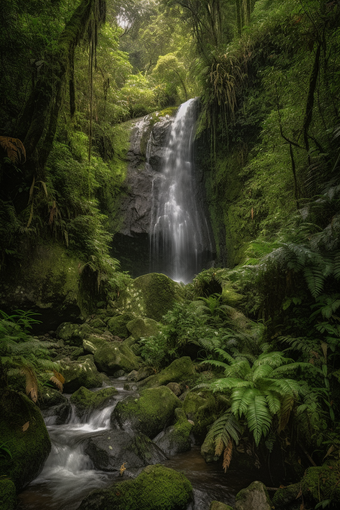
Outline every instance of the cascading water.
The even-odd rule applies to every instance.
[[[162,272],[176,281],[189,282],[195,274],[204,268],[206,253],[213,253],[207,222],[196,198],[197,195],[195,177],[193,145],[194,140],[197,105],[196,99],[191,99],[180,106],[172,126],[163,166],[161,173],[156,178],[160,181],[157,186],[153,186],[153,201],[151,215],[150,238],[151,264],[151,272]]]

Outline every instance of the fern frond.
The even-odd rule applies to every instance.
[[[38,396],[38,384],[37,377],[32,367],[31,367],[27,365],[23,365],[21,368],[21,373],[25,375],[26,379],[26,394],[31,397],[32,401],[36,403]]]
[[[268,409],[266,400],[264,396],[260,395],[256,395],[253,400],[248,407],[246,415],[247,422],[249,429],[253,434],[256,446],[258,446],[262,435],[266,436],[270,428],[272,418],[270,414]]]
[[[243,388],[235,389],[232,393],[232,404],[231,409],[235,416],[241,416],[244,414],[246,414],[250,404],[254,400],[255,396],[260,394],[259,390],[255,388],[251,387],[252,388]]]
[[[324,286],[325,276],[323,272],[319,269],[315,267],[305,267],[303,272],[306,280],[307,285],[313,297],[317,297],[322,291]]]
[[[280,433],[286,426],[289,420],[291,412],[294,406],[295,400],[296,399],[292,396],[285,396],[283,400],[281,406],[281,410],[279,419],[279,423],[278,432]]]
[[[233,442],[230,440],[227,446],[224,451],[222,468],[223,467],[225,473],[230,465],[232,457],[233,447]]]
[[[270,412],[273,416],[279,413],[281,408],[281,402],[277,395],[276,396],[274,392],[267,391],[269,392],[266,392],[266,399]]]
[[[261,378],[266,377],[269,375],[273,372],[273,368],[269,365],[260,365],[256,367],[253,372],[253,382],[256,383],[258,379],[263,379]]]
[[[340,278],[340,251],[338,252],[337,252],[334,258],[334,263],[333,272],[334,276],[338,281]]]
[[[8,157],[14,164],[21,164],[25,163],[26,159],[26,153],[25,148],[23,144],[19,139],[6,136],[0,136],[0,146],[5,150]]]

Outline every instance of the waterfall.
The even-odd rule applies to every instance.
[[[206,254],[213,252],[206,219],[197,199],[197,190],[194,163],[194,141],[197,106],[197,99],[191,99],[180,106],[171,127],[170,135],[161,171],[156,177],[159,185],[153,187],[150,234],[151,271],[164,273],[174,280],[187,283],[200,271],[204,268]]]

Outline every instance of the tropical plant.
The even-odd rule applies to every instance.
[[[223,452],[223,468],[225,473],[231,462],[234,444],[238,445],[239,439],[242,432],[242,427],[233,413],[229,410],[216,420],[210,428],[206,437],[206,441],[213,441],[215,448],[215,455],[220,456]]]

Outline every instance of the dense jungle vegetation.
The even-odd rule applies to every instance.
[[[131,280],[109,253],[121,220],[116,213],[124,185],[130,126],[136,118],[177,105],[191,97],[200,96],[200,112],[197,133],[199,162],[204,171],[204,182],[217,250],[216,266],[203,272],[182,289],[181,301],[163,317],[159,332],[140,341],[143,363],[158,372],[174,360],[189,353],[203,372],[194,383],[219,399],[206,424],[217,457],[223,456],[223,466],[226,470],[243,433],[248,430],[258,455],[263,458],[283,443],[297,476],[302,476],[305,466],[333,462],[337,481],[312,503],[332,506],[339,477],[340,429],[340,235],[340,3],[335,0],[56,0],[3,0],[0,15],[0,152],[0,279],[17,270],[37,245],[61,245],[68,255],[78,257],[83,288],[92,294],[88,313],[115,301]],[[8,370],[23,368],[31,390],[54,376],[60,387],[59,367],[42,342],[31,337],[32,315],[7,311],[0,322],[0,386],[7,387]]]

